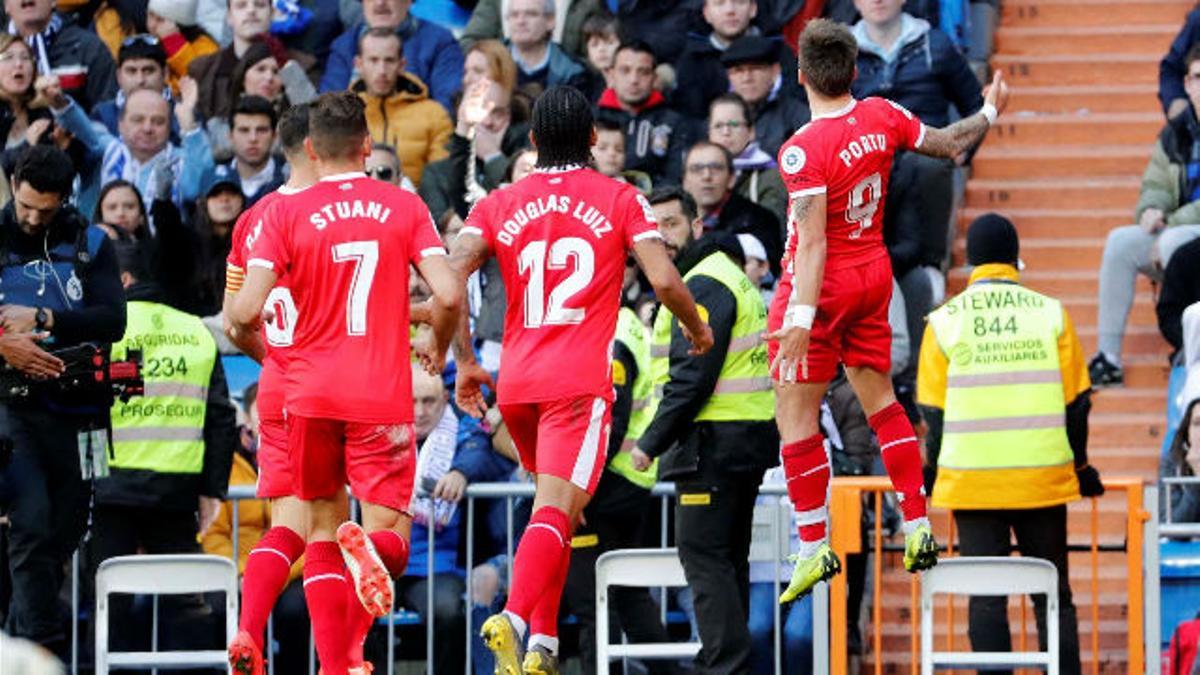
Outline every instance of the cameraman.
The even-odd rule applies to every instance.
[[[103,232],[67,203],[75,173],[70,158],[57,148],[41,145],[30,148],[17,164],[12,183],[13,199],[0,213],[0,355],[7,365],[36,380],[56,379],[65,369],[65,363],[46,352],[86,342],[111,343],[120,339],[125,329],[125,300],[113,247]],[[9,526],[4,545],[11,582],[9,605],[1,608],[6,633],[38,642],[63,656],[68,646],[57,599],[65,566],[85,529],[90,490],[81,473],[80,432],[108,426],[108,401],[86,409],[67,405],[50,393],[19,401],[0,401],[0,441],[11,450],[11,461],[2,469],[12,490],[7,507]]]

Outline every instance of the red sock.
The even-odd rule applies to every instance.
[[[926,503],[920,453],[917,436],[902,406],[897,401],[870,417],[869,422],[879,441],[883,463],[900,501],[900,507],[905,521],[912,521],[926,516]]]
[[[314,639],[322,670],[324,675],[347,675],[350,637],[346,627],[348,597],[345,567],[338,544],[329,540],[309,543],[305,553],[304,576],[304,588],[311,620]]]
[[[545,506],[538,509],[532,516],[519,543],[514,559],[513,576],[509,595],[505,609],[528,623],[544,592],[561,592],[561,585],[554,591],[549,590],[550,583],[556,578],[564,557],[569,554],[571,531],[567,515],[557,508]]]
[[[826,539],[827,508],[828,492],[831,471],[829,458],[825,448],[823,436],[819,433],[802,440],[783,445],[782,456],[787,482],[788,493],[796,512],[799,525],[799,535],[802,542],[818,542]]]
[[[529,623],[529,635],[534,636],[543,636],[553,639],[557,638],[558,619],[562,596],[570,564],[571,548],[569,544],[564,549],[559,568],[553,577],[546,586],[545,591],[532,611]],[[557,654],[557,645],[550,645],[552,653]]]
[[[410,551],[410,543],[398,533],[392,530],[380,530],[369,533],[369,537],[382,562],[394,579],[402,575],[407,565]]]
[[[239,629],[249,633],[260,649],[264,649],[264,631],[271,611],[278,597],[287,583],[292,565],[304,553],[305,545],[302,537],[286,527],[273,527],[266,532],[248,556],[244,572]]]

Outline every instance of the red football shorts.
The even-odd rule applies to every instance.
[[[866,367],[886,374],[890,372],[892,330],[887,318],[893,286],[890,259],[884,257],[869,263],[849,268],[827,271],[820,292],[807,355],[797,376],[797,382],[828,382],[835,378],[838,362],[850,367]],[[780,328],[792,288],[780,287],[773,299],[768,318],[768,328],[772,333]],[[768,342],[769,361],[774,362],[778,349],[778,342]]]
[[[590,494],[594,493],[605,466],[611,422],[611,402],[599,397],[578,397],[570,399],[532,403],[500,404],[499,409],[517,448],[524,468],[531,473],[552,475],[572,483]]]
[[[416,466],[415,433],[411,423],[389,424],[349,422],[338,420],[300,417],[292,415],[287,421],[294,494],[303,500],[331,497],[349,485],[353,494],[361,501],[384,506],[402,512],[408,512],[413,491]]]
[[[261,499],[273,499],[293,495],[292,470],[288,450],[288,437],[286,425],[282,418],[267,419],[260,417],[258,438],[257,461],[259,470],[255,496]]]

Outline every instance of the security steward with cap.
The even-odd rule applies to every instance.
[[[142,350],[145,395],[114,403],[111,412],[113,446],[108,477],[97,479],[89,560],[92,574],[103,560],[119,555],[201,553],[198,537],[216,517],[227,488],[234,450],[239,441],[235,410],[231,403],[215,340],[200,319],[164,304],[162,288],[152,280],[147,253],[139,243],[123,242],[115,245],[127,300],[128,322],[124,337],[112,347],[113,358],[124,358],[130,350]],[[186,620],[186,610],[203,611],[203,605],[186,596],[173,596],[164,607],[165,649],[199,648],[207,645],[187,644],[186,633],[202,632],[173,626]],[[118,626],[127,622],[121,618],[128,604],[112,600]],[[113,633],[114,640],[134,634],[142,639],[148,633],[131,629]],[[113,644],[114,649],[145,649],[149,645]]]
[[[1019,285],[1019,240],[1013,224],[998,214],[985,214],[971,224],[967,236],[967,262],[974,267],[967,289],[930,314],[920,353],[917,400],[930,429],[926,441],[929,464],[936,466],[932,505],[953,510],[963,556],[1008,556],[1014,533],[1020,555],[1050,560],[1058,569],[1061,672],[1070,675],[1081,672],[1076,613],[1069,584],[1066,503],[1104,492],[1098,472],[1087,463],[1087,443],[1091,385],[1080,343],[1062,303]],[[1005,597],[970,597],[969,634],[973,650],[981,652],[1012,651]],[[1034,595],[1040,647],[1046,649],[1045,598]]]
[[[693,198],[675,187],[657,192],[649,198],[667,249],[714,334],[714,347],[705,355],[693,356],[677,321],[665,308],[659,308],[652,332],[650,368],[657,408],[631,453],[633,467],[644,471],[660,456],[659,477],[676,482],[677,499],[675,536],[679,554],[693,596],[702,647],[695,661],[695,672],[708,674],[745,673],[749,669],[751,642],[746,620],[749,612],[749,552],[754,506],[765,469],[778,464],[779,440],[774,423],[774,396],[770,383],[765,343],[766,309],[759,291],[743,272],[740,246],[733,236],[704,232]]]
[[[64,370],[64,363],[48,352],[88,342],[109,344],[120,339],[125,329],[126,309],[113,247],[103,232],[65,202],[70,195],[75,172],[69,157],[52,146],[39,145],[29,148],[17,163],[13,178],[13,200],[0,211],[0,353],[7,366],[37,379],[56,379]],[[63,571],[86,527],[90,488],[80,468],[84,431],[108,426],[108,402],[87,408],[51,395],[38,396],[28,400],[0,402],[0,440],[12,454],[7,466],[0,468],[13,490],[6,508],[9,522],[1,552],[6,553],[8,604],[0,607],[5,632],[45,645],[61,657],[68,653],[67,624],[61,620],[57,598],[64,579]]]
[[[581,668],[585,675],[594,675],[597,671],[595,632],[595,564],[598,556],[610,550],[646,547],[650,520],[658,515],[650,490],[657,481],[656,463],[643,471],[633,467],[632,450],[654,416],[653,385],[651,379],[650,333],[630,306],[623,304],[619,311],[613,345],[612,372],[615,395],[607,456],[607,466],[571,542],[572,552],[561,611],[564,615],[574,615],[578,621]],[[611,591],[612,604],[618,623],[611,620],[613,634],[623,633],[631,644],[667,642],[669,637],[659,618],[659,609],[646,588],[615,587]],[[647,670],[654,675],[678,672],[675,663],[661,660],[646,661]],[[622,298],[629,300],[628,291],[636,283],[638,270],[631,260],[626,264]],[[618,664],[613,663],[609,672],[619,672]]]

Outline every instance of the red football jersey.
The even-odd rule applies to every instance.
[[[482,236],[499,263],[508,297],[497,398],[503,403],[525,403],[595,395],[612,401],[611,354],[626,260],[635,242],[660,236],[650,204],[636,189],[585,168],[562,170],[541,170],[504,189],[493,192],[474,207],[461,232]]]
[[[264,226],[247,264],[266,266],[286,278],[298,313],[285,381],[287,412],[305,417],[369,423],[403,423],[413,421],[409,328],[409,268],[428,256],[446,254],[427,208],[416,195],[356,172],[327,177],[293,198],[277,200],[264,214]]]
[[[296,308],[285,277],[280,276],[270,293],[266,305],[274,311],[274,320],[263,325],[263,339],[266,351],[259,379],[257,405],[259,418],[276,420],[283,418],[284,400],[284,375],[287,370],[287,352],[284,348],[291,345],[296,321]],[[227,258],[227,292],[237,292],[244,279],[247,258],[263,228],[263,216],[269,206],[281,198],[297,194],[302,191],[290,189],[286,185],[262,197],[239,217],[233,230],[231,248]]]
[[[882,230],[886,190],[896,151],[918,148],[924,139],[925,127],[915,116],[901,106],[885,99],[872,97],[852,103],[841,111],[814,119],[799,130],[782,146],[778,157],[779,171],[791,198],[825,193],[827,200],[827,247],[826,270],[834,270],[857,266],[887,256]],[[792,222],[789,208],[788,237],[783,264],[783,280],[789,282],[792,275],[791,265],[797,245],[797,223]]]

